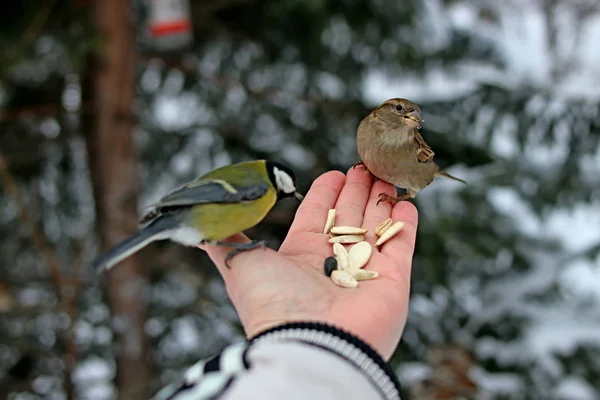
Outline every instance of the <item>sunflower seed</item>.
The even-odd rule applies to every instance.
[[[332,237],[328,240],[330,244],[331,243],[355,243],[360,242],[364,240],[364,235],[343,235],[339,236],[336,236]]]
[[[335,221],[336,211],[335,209],[330,209],[328,212],[327,218],[323,233],[328,234],[330,233],[331,229],[334,225]]]
[[[350,288],[354,288],[358,287],[358,281],[348,273],[339,269],[332,272],[331,277],[332,281],[339,286]]]
[[[324,266],[324,271],[326,276],[331,276],[332,272],[337,269],[338,265],[338,263],[335,257],[331,256],[325,259]]]
[[[354,270],[355,269],[359,269],[365,266],[369,260],[372,254],[372,247],[368,242],[364,241],[354,244],[350,249],[348,253],[349,255],[349,268]]]
[[[375,232],[378,237],[380,237],[392,224],[392,219],[390,218],[388,218],[385,220],[376,227]]]
[[[377,271],[371,270],[361,269],[357,269],[359,270],[355,270],[349,271],[352,277],[358,281],[365,280],[374,279],[378,277],[379,276]]]
[[[357,227],[345,226],[336,226],[330,229],[332,234],[341,235],[364,235],[367,231],[367,229]]]
[[[404,225],[404,222],[400,221],[398,221],[387,229],[377,241],[374,246],[380,246],[386,242],[390,239],[402,229]]]
[[[345,270],[349,268],[349,256],[348,252],[341,243],[334,243],[333,246],[333,252],[335,255],[338,262],[338,269],[343,270]]]

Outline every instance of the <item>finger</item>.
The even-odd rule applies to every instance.
[[[345,183],[335,205],[336,213],[336,226],[349,226],[360,227],[362,224],[365,210],[373,182],[373,177],[369,172],[362,168],[350,168],[347,174]]]
[[[403,221],[404,225],[401,231],[381,246],[380,250],[383,254],[387,255],[396,260],[403,266],[410,268],[414,251],[418,222],[418,213],[416,208],[410,201],[403,201],[398,203],[393,207],[391,216],[394,223],[398,221]]]
[[[307,232],[322,233],[327,217],[328,211],[333,208],[346,179],[345,175],[339,171],[330,171],[321,175],[314,181],[304,199],[297,210],[294,220],[289,230],[289,234],[303,232]]]
[[[377,238],[375,232],[375,228],[382,222],[391,216],[392,210],[392,205],[388,202],[382,202],[378,204],[379,196],[380,193],[386,193],[393,196],[396,194],[396,190],[394,186],[381,180],[378,180],[373,184],[367,204],[363,221],[363,227],[367,229],[366,239],[372,243],[374,243]]]

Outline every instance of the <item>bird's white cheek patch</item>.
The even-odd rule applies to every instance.
[[[173,230],[171,237],[172,240],[185,246],[193,247],[198,245],[201,241],[205,239],[204,235],[196,229],[186,226],[181,226]]]
[[[296,191],[294,183],[291,177],[286,173],[274,167],[274,173],[276,181],[277,187],[282,191],[286,193],[292,193]]]

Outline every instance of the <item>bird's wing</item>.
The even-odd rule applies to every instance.
[[[148,212],[144,215],[140,221],[141,226],[154,220],[170,207],[180,207],[211,203],[237,203],[259,199],[267,193],[269,186],[267,182],[249,185],[232,185],[224,180],[216,179],[208,179],[205,181],[199,182],[195,181],[173,190],[165,196]]]
[[[265,195],[269,188],[268,183],[255,183],[248,185],[233,185],[221,179],[207,179],[209,180],[198,182],[192,182],[172,191],[162,198],[158,204],[159,207],[166,207],[181,206],[212,203],[235,203],[255,200]]]
[[[426,162],[432,159],[435,154],[432,149],[428,146],[418,131],[414,130],[413,142],[416,148],[417,160],[420,162]]]

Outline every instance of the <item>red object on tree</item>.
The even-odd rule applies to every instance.
[[[192,24],[189,0],[149,0],[150,14],[150,32],[156,47],[162,50],[176,50],[184,47],[188,45],[192,42]]]

